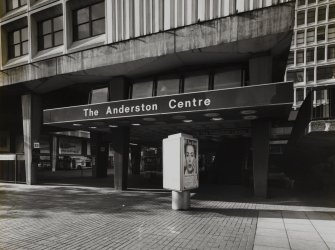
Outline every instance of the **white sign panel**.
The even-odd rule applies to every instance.
[[[199,187],[198,154],[198,140],[189,135],[183,134],[174,134],[176,135],[171,135],[167,138],[163,140],[163,188],[176,191],[181,191],[193,189]]]

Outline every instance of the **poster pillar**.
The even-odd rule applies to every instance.
[[[198,140],[190,135],[183,134],[179,133],[179,134],[170,135],[169,137],[163,140],[163,188],[172,191],[172,209],[177,210],[186,210],[190,208],[190,190],[200,187],[199,186],[198,152]]]

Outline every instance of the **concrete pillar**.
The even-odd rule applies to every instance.
[[[253,168],[254,190],[254,195],[257,197],[266,198],[267,196],[268,173],[269,153],[269,145],[270,131],[271,125],[270,127],[270,122],[266,121],[257,120],[252,122],[252,140],[253,162]]]
[[[24,149],[25,166],[26,174],[26,182],[29,186],[37,183],[37,165],[34,164],[32,160],[33,158],[32,151],[33,153],[33,143],[39,141],[40,132],[41,128],[42,117],[41,100],[39,96],[33,95],[24,95],[21,97],[22,109],[23,127]]]
[[[91,132],[91,136],[93,147],[92,155],[95,155],[95,163],[92,168],[92,175],[93,177],[102,178],[107,176],[108,158],[108,152],[109,148],[108,147],[108,143],[103,140],[103,134],[99,133],[95,133]]]
[[[119,128],[112,128],[111,131],[110,142],[111,146],[115,152],[114,159],[115,166],[114,169],[114,186],[116,190],[125,190],[127,187],[128,167],[129,155],[129,127],[121,127]],[[127,99],[129,94],[129,85],[127,79],[121,77],[113,78],[109,84],[111,92],[110,90],[109,100],[112,101]]]
[[[110,144],[113,149],[115,153],[114,158],[115,167],[114,168],[114,188],[117,190],[123,190],[127,189],[128,166],[129,154],[129,128],[125,127],[121,127],[123,128],[114,128],[111,130],[112,138],[113,138]]]
[[[190,191],[176,192],[178,191],[172,191],[172,209],[175,210],[188,210],[190,207]]]
[[[57,161],[58,151],[58,140],[57,136],[53,136],[52,139],[52,144],[51,151],[52,149],[51,156],[51,162],[52,172],[55,172],[56,170]]]
[[[250,58],[249,61],[249,74],[250,78],[249,81],[249,85],[256,85],[270,83],[272,82],[272,56],[267,54],[259,54],[261,55],[256,55]]]
[[[137,145],[138,146],[133,146],[131,147],[131,151],[132,169],[132,174],[137,175],[141,174],[140,173],[140,169],[141,153],[141,146]]]

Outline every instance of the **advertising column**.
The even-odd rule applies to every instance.
[[[199,187],[198,151],[198,140],[189,135],[178,133],[180,134],[171,135],[167,138],[163,140],[163,186],[165,189],[172,190],[172,209],[178,210],[181,209],[188,209],[190,206],[190,194],[189,190],[191,190]]]

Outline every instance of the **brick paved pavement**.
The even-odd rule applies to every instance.
[[[328,207],[319,202],[323,206],[313,206],[313,202],[308,203],[293,199],[286,200],[272,199],[264,201],[252,199],[248,194],[237,195],[229,188],[201,190],[192,197],[192,209],[188,211],[171,211],[171,194],[167,192],[130,191],[119,193],[108,187],[99,188],[74,186],[35,186],[31,187],[23,185],[0,184],[0,249],[119,249],[281,249],[328,249],[335,248],[335,210],[333,204]]]

